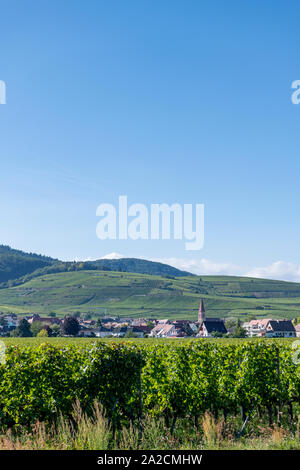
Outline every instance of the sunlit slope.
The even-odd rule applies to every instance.
[[[293,318],[300,315],[300,284],[279,281],[223,276],[191,276],[170,279],[152,275],[88,270],[43,275],[16,287],[0,290],[0,310],[18,313],[29,313],[36,312],[44,314],[56,312],[58,316],[78,311],[82,313],[116,315],[124,316],[129,315],[135,316],[181,318],[196,319],[200,298],[204,299],[208,316],[225,316],[238,315],[242,317],[252,314],[256,316],[267,316],[271,315],[275,318]]]

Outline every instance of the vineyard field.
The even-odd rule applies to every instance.
[[[37,346],[45,342],[48,344],[59,347],[70,345],[75,345],[79,347],[85,346],[89,344],[101,342],[110,344],[111,343],[117,344],[126,342],[146,347],[155,344],[159,345],[162,344],[184,344],[192,342],[195,343],[203,341],[203,339],[195,338],[133,338],[128,339],[118,338],[88,338],[66,337],[48,337],[45,341],[45,337],[2,337],[1,339],[5,344],[7,346],[16,346],[20,347]],[[272,343],[279,343],[288,344],[294,342],[297,338],[254,338],[205,338],[204,342],[213,342],[223,344],[255,343],[259,342]]]
[[[211,341],[201,340],[172,342],[168,341],[96,341],[74,340],[63,344],[61,338],[55,343],[34,345],[34,340],[7,345],[6,354],[6,363],[0,366],[0,413],[1,425],[5,427],[33,425],[36,421],[53,422],[61,415],[70,416],[75,402],[79,402],[88,414],[95,400],[99,402],[112,423],[117,427],[127,422],[136,422],[145,413],[154,417],[163,417],[172,428],[179,417],[196,420],[205,413],[237,415],[242,411],[244,418],[254,408],[269,417],[270,422],[285,415],[292,420],[295,412],[299,408],[300,394],[300,368],[297,355],[292,343],[287,341]]]

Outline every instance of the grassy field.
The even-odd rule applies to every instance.
[[[290,318],[300,316],[300,284],[289,282],[226,276],[191,276],[170,279],[152,275],[99,271],[88,271],[66,272],[40,276],[16,287],[0,289],[0,311],[21,314],[39,313],[45,315],[54,312],[59,316],[79,312],[83,314],[89,313],[93,316],[113,315],[141,317],[196,319],[200,298],[204,299],[208,316],[228,317],[235,316],[246,318],[252,315],[257,317]]]

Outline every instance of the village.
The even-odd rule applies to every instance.
[[[73,335],[78,337],[117,338],[178,338],[243,337],[260,337],[281,338],[300,337],[300,324],[297,319],[291,320],[286,319],[282,320],[269,318],[255,319],[229,326],[224,319],[207,317],[203,299],[200,300],[197,321],[187,320],[177,320],[148,318],[114,317],[105,316],[98,320],[77,317],[78,327],[78,333]],[[34,336],[43,331],[45,336],[69,336],[62,333],[63,318],[59,318],[53,315],[45,317],[35,314],[22,317],[13,313],[0,315],[0,336],[17,336],[16,332],[22,320],[27,324]]]

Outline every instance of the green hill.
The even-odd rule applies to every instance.
[[[92,262],[64,262],[47,257],[17,250],[1,245],[0,250],[0,312],[13,312],[23,314],[37,313],[46,314],[53,312],[61,316],[70,313],[79,312],[83,314],[88,313],[94,317],[103,315],[136,316],[164,318],[177,318],[196,319],[200,298],[204,299],[208,316],[238,316],[242,318],[268,316],[275,318],[292,318],[300,316],[300,287],[298,283],[230,276],[195,276],[164,264],[132,258],[126,258],[118,260],[99,260]]]
[[[58,261],[48,257],[31,253],[26,253],[20,250],[16,250],[4,245],[0,245],[0,283],[6,282],[10,280],[16,279],[27,274],[31,273],[36,270],[52,264]]]
[[[129,272],[156,275],[169,276],[185,276],[191,274],[162,263],[153,262],[146,260],[131,258],[124,258],[119,260],[101,259],[90,262],[65,262],[41,255],[30,253],[26,253],[20,250],[13,249],[8,246],[0,245],[0,288],[11,287],[25,282],[33,278],[44,274],[74,271],[85,269],[90,270],[100,269],[107,271]]]
[[[192,274],[178,269],[163,263],[155,262],[150,261],[141,259],[133,258],[122,258],[120,259],[102,259],[90,262],[92,265],[97,267],[102,270],[107,270],[122,272],[128,272],[135,273],[156,275],[165,276],[175,276],[179,277],[183,276],[192,275]]]
[[[0,311],[4,312],[11,311],[17,313],[38,313],[47,314],[54,311],[58,316],[78,312],[91,314],[93,317],[106,315],[135,316],[166,318],[183,318],[196,319],[200,298],[204,299],[208,316],[238,316],[244,318],[251,316],[261,317],[270,316],[274,318],[292,318],[300,316],[300,284],[288,282],[225,276],[194,276],[178,277],[173,279],[152,275],[97,270],[96,269],[62,272],[41,275],[17,286],[0,290]]]

